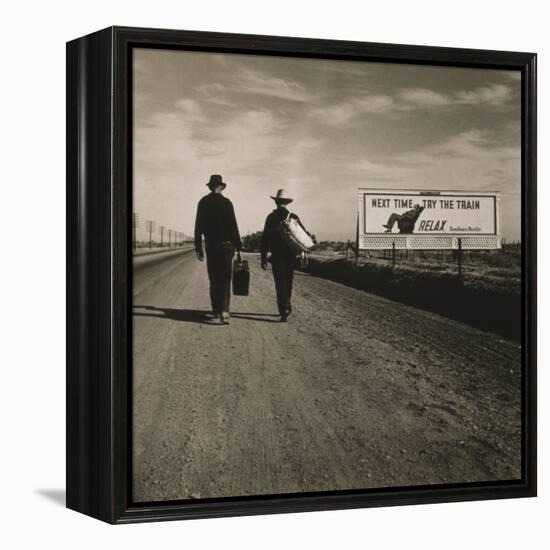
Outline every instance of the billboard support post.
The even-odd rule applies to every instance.
[[[463,266],[462,268],[463,258],[462,239],[458,237],[458,252],[457,256],[458,262],[458,275],[461,280],[463,276]]]
[[[355,256],[355,264],[357,267],[358,263],[359,253],[360,248],[359,233],[359,212],[357,213],[356,224],[356,229],[355,250],[354,249]]]
[[[392,244],[392,268],[395,268],[396,252],[395,245],[395,241],[393,241]]]

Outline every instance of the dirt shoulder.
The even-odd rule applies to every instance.
[[[333,280],[358,289],[436,313],[464,322],[480,329],[490,331],[505,337],[520,341],[522,328],[521,299],[521,281],[516,277],[508,277],[504,271],[498,277],[490,274],[489,270],[477,273],[467,272],[460,278],[455,270],[451,272],[444,269],[422,269],[422,264],[398,264],[394,267],[386,261],[373,261],[362,259],[359,263],[340,257],[314,255],[310,257],[307,271],[314,275]]]

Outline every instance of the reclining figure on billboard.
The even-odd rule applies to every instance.
[[[424,209],[419,204],[415,204],[412,210],[407,211],[402,214],[392,213],[389,218],[387,223],[382,226],[386,228],[386,233],[391,233],[393,227],[396,222],[400,233],[407,234],[412,234],[417,220]]]

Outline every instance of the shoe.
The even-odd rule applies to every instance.
[[[286,323],[287,321],[287,315],[281,315],[280,322]]]
[[[230,324],[230,316],[229,312],[222,312],[220,315],[220,319],[223,324]]]
[[[392,231],[392,230],[388,228],[389,229],[386,229],[385,233],[391,233]]]
[[[286,311],[286,316],[288,317],[292,312],[292,307],[289,305]]]

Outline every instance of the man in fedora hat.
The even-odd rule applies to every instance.
[[[271,262],[277,297],[277,303],[282,323],[286,321],[292,310],[291,302],[294,270],[297,255],[286,243],[278,230],[279,225],[289,216],[297,220],[301,227],[307,232],[297,215],[289,212],[286,206],[293,201],[284,189],[279,189],[276,195],[271,197],[278,207],[267,216],[262,236],[261,247],[261,269],[267,269],[268,261],[267,254],[271,252],[270,262]]]
[[[239,253],[243,249],[233,206],[231,201],[221,194],[227,185],[223,181],[221,175],[212,175],[207,185],[211,191],[198,202],[195,226],[195,244],[196,256],[199,261],[204,261],[204,256],[202,240],[204,234],[208,274],[210,283],[210,297],[214,319],[219,319],[222,324],[229,324],[230,287],[232,270],[232,260],[236,249]]]

